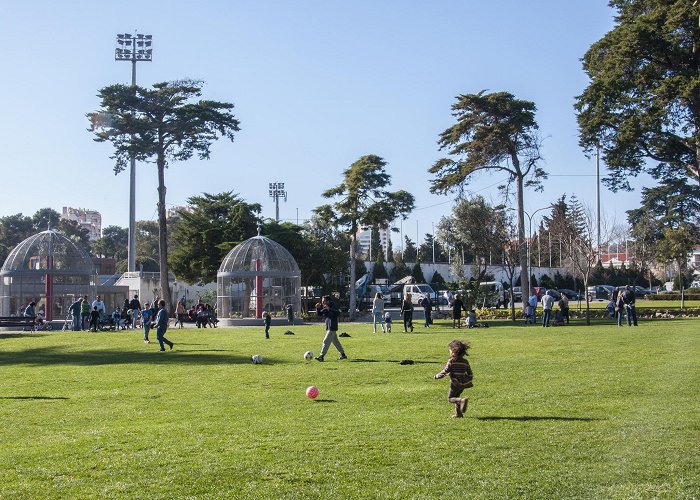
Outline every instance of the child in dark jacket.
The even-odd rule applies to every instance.
[[[448,394],[448,402],[455,404],[455,412],[454,418],[462,418],[467,409],[468,399],[460,397],[464,389],[473,387],[473,374],[469,363],[465,358],[470,345],[459,340],[453,340],[449,345],[450,357],[444,369],[433,377],[438,380],[449,374],[451,382]]]

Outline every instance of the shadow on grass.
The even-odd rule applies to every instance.
[[[58,397],[36,396],[0,396],[0,399],[11,400],[67,400],[70,398],[64,397]]]
[[[317,403],[334,403],[338,402],[336,400],[328,399],[315,399],[314,402]]]
[[[178,350],[178,343],[173,351],[160,352],[156,349],[151,348],[144,351],[90,350],[76,352],[66,351],[56,348],[40,348],[9,352],[0,352],[0,365],[22,365],[26,364],[39,366],[54,365],[70,365],[87,366],[129,364],[190,364],[194,365],[227,363],[232,364],[250,364],[250,357],[246,355],[211,354],[208,352],[223,352],[217,349],[192,351]]]
[[[507,420],[514,421],[540,421],[544,420],[553,421],[590,421],[605,420],[600,418],[578,417],[570,417],[548,416],[487,416],[485,417],[474,417],[478,420],[491,421]]]
[[[14,338],[33,337],[43,337],[48,336],[48,334],[42,333],[21,332],[17,332],[11,333],[6,332],[4,333],[0,333],[0,339]]]
[[[390,359],[386,360],[372,359],[356,358],[352,358],[348,360],[353,363],[373,363],[384,362],[396,364],[400,364],[400,360],[392,360]],[[415,364],[438,364],[436,365],[445,364],[438,361],[429,361],[413,360],[413,363],[405,363],[406,365]]]

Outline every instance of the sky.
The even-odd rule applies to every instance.
[[[31,215],[44,206],[60,211],[63,206],[98,210],[104,225],[129,226],[129,171],[114,175],[111,145],[93,141],[85,114],[99,109],[98,90],[106,85],[131,82],[131,63],[113,60],[117,33],[140,33],[153,35],[153,61],[137,63],[137,85],[190,78],[204,81],[203,98],[233,103],[242,128],[233,142],[221,139],[212,146],[211,159],[172,163],[166,171],[167,207],[183,206],[191,195],[232,191],[248,202],[263,204],[262,217],[275,218],[275,205],[268,192],[269,182],[284,182],[288,197],[280,202],[280,219],[302,223],[316,207],[328,201],[320,193],[341,183],[343,171],[364,154],[377,154],[387,162],[386,170],[392,177],[392,190],[405,189],[416,197],[416,211],[396,226],[413,240],[422,239],[454,205],[454,197],[429,194],[430,166],[444,155],[437,147],[438,134],[455,123],[450,108],[459,94],[504,91],[536,104],[544,159],[542,166],[550,175],[543,192],[526,191],[525,207],[529,214],[571,193],[596,210],[596,161],[581,151],[573,104],[589,81],[579,61],[591,44],[613,28],[613,13],[606,0],[460,1],[377,0],[217,1],[130,1],[112,2],[35,0],[28,2],[3,0],[0,34],[2,57],[0,144],[2,216],[18,213]],[[155,164],[139,163],[136,169],[136,220],[156,220],[157,178]],[[602,218],[624,223],[626,210],[639,204],[640,189],[648,179],[637,178],[633,193],[613,193],[601,187]],[[498,188],[505,176],[484,174],[469,180],[469,191],[500,203]],[[536,214],[533,226],[545,211]]]

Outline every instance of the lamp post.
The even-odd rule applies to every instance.
[[[270,182],[269,185],[269,196],[274,199],[275,203],[275,210],[276,216],[275,221],[279,223],[279,198],[283,197],[286,203],[287,199],[287,193],[284,189],[284,183],[280,182]]]
[[[123,34],[117,34],[117,46],[115,50],[115,61],[130,61],[132,64],[132,78],[131,85],[136,87],[136,62],[141,61],[146,61],[150,62],[152,59],[152,35],[137,34],[133,35],[127,33]],[[135,272],[135,186],[136,182],[135,173],[135,158],[132,154],[130,161],[130,188],[129,221],[128,252],[128,272]]]
[[[531,248],[532,232],[532,221],[535,215],[539,212],[553,207],[551,204],[547,206],[537,209],[531,214],[523,210],[524,215],[528,216],[528,226],[529,230],[528,232],[529,236],[527,244],[527,253],[528,275],[528,283],[531,274],[530,270],[531,266],[531,260],[530,262],[531,255],[530,246]],[[528,291],[522,291],[525,292],[529,293],[529,289]]]

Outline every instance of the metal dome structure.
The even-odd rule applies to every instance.
[[[240,318],[261,318],[264,311],[283,313],[290,304],[297,317],[301,306],[300,295],[301,277],[299,268],[293,256],[279,243],[259,234],[235,246],[225,257],[217,273],[217,303],[219,317],[223,319]]]
[[[92,297],[95,293],[95,267],[88,253],[79,247],[66,236],[53,230],[49,229],[28,238],[21,242],[11,251],[0,270],[0,316],[20,315],[24,307],[31,301],[36,301],[36,312],[43,312],[47,320],[66,317],[69,305],[78,297],[85,295]]]

